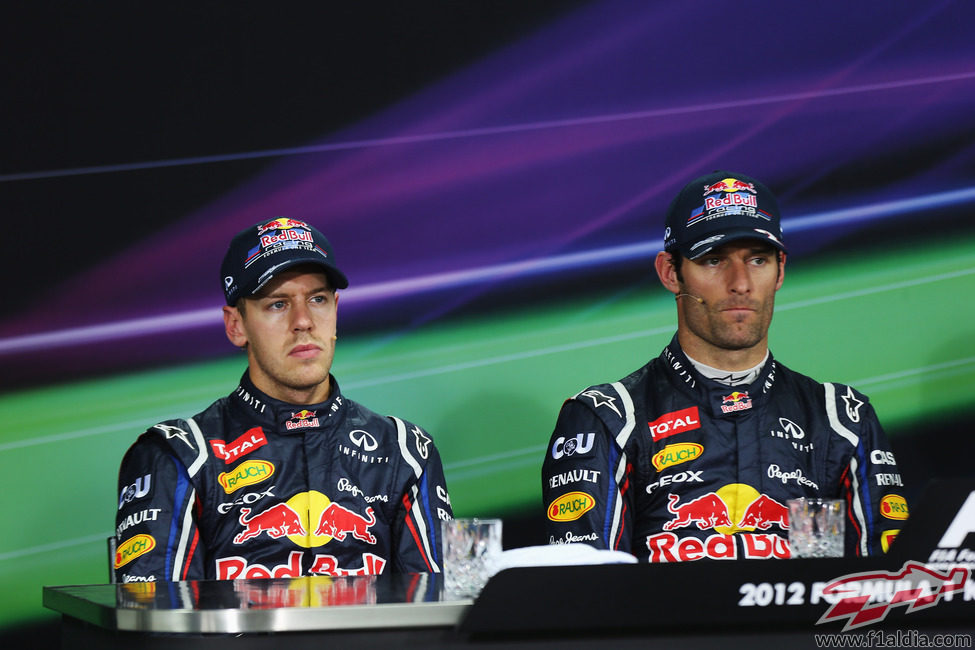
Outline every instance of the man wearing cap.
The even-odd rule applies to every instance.
[[[790,558],[787,500],[802,497],[841,499],[846,503],[845,556],[870,556],[885,552],[908,515],[901,479],[887,439],[866,396],[846,385],[818,382],[788,368],[772,357],[767,345],[775,294],[784,281],[786,254],[776,199],[761,182],[738,173],[719,170],[687,184],[668,208],[663,250],[656,256],[655,267],[662,285],[676,297],[677,332],[660,356],[620,381],[588,387],[564,403],[542,465],[543,494],[549,543],[583,542],[597,547],[627,551],[646,561],[672,562],[702,559]]]
[[[243,230],[231,242],[220,269],[226,301],[223,313],[227,339],[247,352],[248,364],[237,389],[192,418],[167,421],[147,429],[126,453],[120,469],[114,568],[118,582],[378,574],[382,572],[439,572],[441,559],[438,521],[452,517],[441,461],[429,433],[399,418],[381,416],[344,396],[330,371],[336,339],[337,289],[345,289],[349,282],[336,265],[331,245],[317,229],[297,219],[277,218]]]

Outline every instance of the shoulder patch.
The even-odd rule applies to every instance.
[[[198,451],[191,440],[191,435],[183,429],[178,427],[164,424],[158,424],[149,429],[161,434],[166,440],[178,440],[185,444],[191,451]]]
[[[591,400],[594,409],[599,409],[603,407],[612,411],[621,419],[626,418],[618,406],[619,398],[614,396],[608,395],[603,391],[595,388],[590,388],[578,394],[577,399],[584,401]]]
[[[840,396],[845,406],[846,415],[853,423],[860,423],[860,409],[866,402],[858,398],[850,386],[846,386],[846,392]]]

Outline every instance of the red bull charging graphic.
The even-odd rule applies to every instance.
[[[661,527],[665,532],[648,536],[646,542],[650,553],[649,560],[655,562],[690,561],[705,558],[715,559],[760,558],[790,558],[791,554],[787,539],[775,532],[763,532],[773,529],[783,532],[788,530],[788,510],[783,504],[747,485],[741,484],[729,484],[713,492],[685,501],[677,494],[668,495],[668,511],[674,516]],[[687,536],[682,537],[671,531],[685,529],[714,530],[714,534],[704,539]]]
[[[241,508],[238,520],[243,529],[234,537],[233,544],[242,544],[263,534],[273,539],[287,538],[297,545],[306,548],[313,548],[325,545],[333,539],[343,542],[349,536],[369,544],[375,544],[378,540],[368,529],[377,523],[373,508],[367,507],[364,514],[360,514],[331,500],[320,492],[310,491],[296,494],[286,501],[274,505],[256,514],[249,508]]]

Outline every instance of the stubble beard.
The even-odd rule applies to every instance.
[[[752,349],[766,339],[771,320],[772,302],[748,305],[756,311],[743,314],[731,320],[721,311],[722,305],[716,307],[702,306],[706,311],[703,317],[690,315],[687,320],[691,332],[709,344],[720,349],[731,351]]]

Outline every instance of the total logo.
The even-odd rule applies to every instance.
[[[767,531],[774,526],[783,531],[788,530],[788,509],[774,499],[745,484],[728,484],[717,490],[682,503],[679,495],[669,494],[668,510],[674,517],[663,525],[663,531],[692,527],[702,530],[713,529],[716,534],[702,540],[696,537],[679,538],[675,533],[666,532],[648,536],[647,541],[651,562],[669,562],[695,560],[703,558],[720,559],[733,559],[738,557],[739,549],[737,539],[741,540],[742,552],[746,558],[790,558],[791,552],[787,540],[775,533],[757,533],[753,531]]]
[[[373,508],[367,507],[363,516],[331,500],[322,493],[313,490],[296,494],[285,502],[281,502],[253,515],[250,508],[242,507],[238,520],[243,529],[233,538],[233,543],[238,545],[265,534],[272,539],[286,537],[295,544],[304,548],[314,548],[328,543],[334,538],[341,542],[349,536],[369,544],[376,544],[377,539],[368,529],[376,523]]]
[[[694,406],[665,414],[653,421],[648,423],[649,430],[654,441],[658,441],[671,436],[701,428],[698,408]]]
[[[752,401],[747,391],[743,392],[739,391],[733,391],[730,395],[722,397],[722,402],[720,409],[723,413],[728,414],[744,410],[748,410],[752,408]]]
[[[292,413],[291,420],[285,422],[286,429],[290,430],[294,430],[302,428],[307,428],[318,427],[320,422],[315,411],[311,411],[304,409],[296,413]]]
[[[245,455],[267,444],[267,440],[261,427],[254,427],[229,444],[222,440],[211,440],[210,444],[216,457],[224,460],[225,464],[231,464]]]

